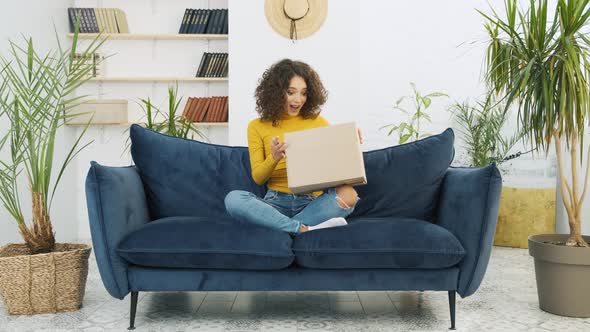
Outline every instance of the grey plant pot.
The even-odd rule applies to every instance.
[[[551,242],[565,242],[569,236],[568,234],[542,234],[529,236],[529,254],[534,258],[537,287],[540,308],[545,311],[562,316],[590,318],[590,270],[590,248],[570,247],[552,244]],[[590,236],[582,236],[586,241],[590,243]]]

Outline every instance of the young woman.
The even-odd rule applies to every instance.
[[[288,146],[288,142],[283,141],[284,133],[330,125],[320,114],[322,105],[326,102],[327,93],[317,73],[308,65],[302,62],[285,59],[274,64],[264,72],[255,93],[256,101],[256,110],[260,116],[248,124],[248,146],[253,178],[258,185],[266,183],[268,190],[263,199],[250,192],[241,190],[230,191],[225,198],[225,207],[229,214],[235,218],[274,229],[296,234],[315,229],[347,225],[345,217],[352,213],[355,205],[359,199],[355,190],[349,184],[302,195],[295,194],[288,188],[285,152]],[[359,129],[359,138],[362,144],[362,137]]]

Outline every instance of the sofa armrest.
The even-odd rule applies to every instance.
[[[96,260],[103,283],[109,294],[116,298],[122,299],[130,292],[127,275],[127,263],[117,254],[116,249],[121,239],[127,234],[149,221],[149,213],[142,181],[134,166],[124,167],[106,167],[92,161],[86,179],[85,188],[91,234]]]
[[[486,270],[489,260],[496,228],[502,183],[502,179],[499,171],[495,164],[480,168],[449,168],[443,180],[437,214],[437,224],[445,228],[455,235],[463,246],[466,252],[465,256],[458,265],[460,271],[457,291],[462,297],[466,297],[474,293],[480,285]]]

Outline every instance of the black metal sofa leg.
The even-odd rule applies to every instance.
[[[448,295],[450,311],[451,321],[451,326],[450,330],[455,330],[455,309],[456,291],[448,291]]]
[[[138,292],[136,291],[132,291],[131,294],[131,298],[130,317],[130,325],[128,329],[129,330],[135,330],[135,325],[134,327],[137,306],[138,296]]]

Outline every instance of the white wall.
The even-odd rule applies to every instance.
[[[461,100],[467,97],[475,98],[484,92],[480,79],[480,71],[484,54],[482,44],[474,46],[465,43],[486,38],[482,28],[482,20],[474,7],[485,8],[485,1],[473,1],[467,2],[424,0],[418,1],[385,1],[372,0],[363,2],[360,13],[361,84],[361,125],[367,134],[367,148],[377,148],[397,143],[397,136],[386,136],[386,131],[377,129],[387,124],[408,121],[401,112],[392,110],[397,98],[413,93],[409,82],[414,82],[423,94],[431,92],[444,92],[453,98],[435,98],[429,109],[434,124],[425,127],[425,132],[438,133],[449,127],[448,114],[445,110],[453,99]]]
[[[215,128],[208,132],[213,143],[246,146],[246,123],[256,117],[254,91],[261,73],[273,63],[285,57],[307,62],[317,70],[330,94],[322,114],[332,122],[358,121],[365,135],[364,151],[396,144],[397,140],[378,127],[406,120],[403,115],[392,110],[395,99],[411,93],[409,82],[415,82],[421,92],[442,91],[452,96],[447,100],[435,100],[429,110],[434,122],[424,130],[435,134],[450,126],[449,114],[445,111],[452,101],[479,97],[485,90],[480,80],[484,57],[486,36],[482,19],[474,8],[488,9],[487,0],[478,0],[469,2],[424,0],[417,1],[339,0],[329,1],[328,15],[321,29],[310,37],[293,43],[274,32],[267,22],[264,13],[264,0],[197,0],[153,1],[75,0],[75,6],[118,7],[126,11],[132,32],[151,32],[174,33],[185,8],[230,8],[230,35],[228,41],[109,41],[102,50],[109,54],[116,54],[107,62],[106,70],[109,75],[155,75],[162,74],[193,75],[203,51],[226,51],[230,53],[229,84],[183,83],[179,89],[183,96],[216,95],[230,95],[229,129]],[[89,129],[87,139],[95,139],[93,145],[82,153],[73,165],[54,206],[54,217],[59,240],[89,237],[84,188],[84,182],[90,159],[106,165],[127,165],[131,162],[128,154],[122,154],[126,135],[122,127],[99,126]],[[29,1],[19,3],[11,2],[10,9],[1,11],[0,35],[15,36],[24,31],[50,46],[53,36],[49,15],[53,18],[64,35],[68,27],[65,9],[70,1]],[[164,102],[167,84],[92,83],[79,92],[105,99],[122,98],[131,100],[132,116],[140,114],[133,100],[150,95],[156,101]],[[539,187],[556,185],[554,161],[541,157],[522,157],[513,163],[511,169],[513,176],[505,176],[506,184]],[[0,243],[17,240],[12,224],[2,221],[0,225]],[[17,18],[31,8],[39,16],[34,26]],[[80,129],[67,127],[63,135],[73,137]],[[502,0],[492,0],[490,4],[499,9],[503,4]],[[558,211],[559,225],[565,225],[563,213]],[[590,234],[590,222],[586,222],[583,229],[586,234]],[[587,196],[583,215],[589,216]],[[6,215],[0,208],[0,219]]]

